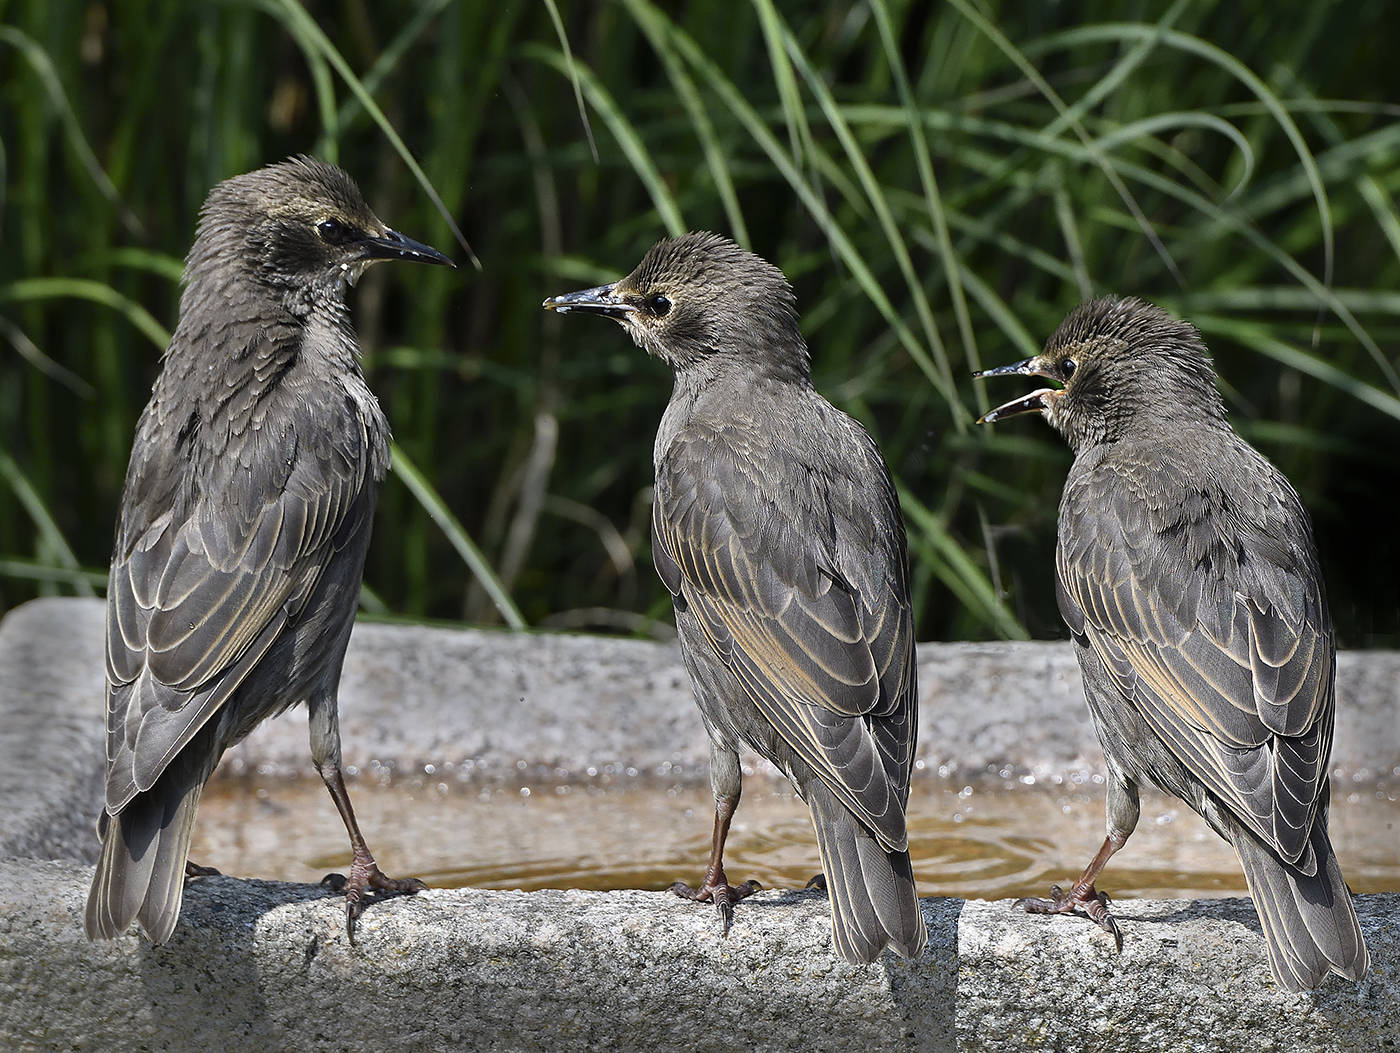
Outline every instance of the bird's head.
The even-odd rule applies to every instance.
[[[272,286],[303,293],[313,299],[320,292],[338,293],[345,283],[354,284],[371,265],[382,260],[399,259],[452,266],[452,261],[436,250],[409,239],[383,224],[367,205],[357,185],[343,169],[308,157],[300,157],[226,180],[211,190],[203,209],[198,237],[187,262],[186,281],[197,278],[202,267],[223,267],[240,260],[248,276]]]
[[[693,233],[656,243],[632,272],[614,283],[550,298],[542,306],[563,313],[578,311],[603,315],[617,320],[639,346],[680,372],[695,368],[722,368],[732,361],[788,378],[810,378],[806,347],[799,330],[795,296],[781,270],[724,237],[711,233]]]
[[[1170,419],[1185,419],[1197,424],[1226,424],[1225,412],[1203,344],[1195,328],[1142,300],[1109,296],[1084,303],[1070,313],[1047,342],[1042,354],[1018,363],[979,372],[980,377],[1016,374],[1048,378],[1058,386],[1042,388],[989,411],[978,423],[987,423],[1038,410],[1076,451],[1135,434],[1143,434]]]

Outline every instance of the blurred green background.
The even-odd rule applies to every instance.
[[[543,297],[625,274],[657,237],[687,229],[719,229],[782,266],[796,287],[819,390],[871,428],[899,480],[909,523],[920,639],[1063,636],[1052,587],[1055,510],[1070,454],[1040,420],[974,427],[990,393],[969,372],[1033,354],[1069,308],[1091,293],[1139,294],[1193,320],[1207,336],[1235,426],[1288,473],[1312,512],[1342,646],[1400,646],[1396,527],[1400,506],[1400,163],[1400,82],[1394,5],[1386,0],[1205,3],[780,2],[609,0],[260,0],[253,2],[10,0],[0,6],[0,611],[41,593],[100,592],[132,433],[177,313],[179,268],[206,192],[217,180],[304,151],[342,163],[390,225],[466,258],[386,128],[400,137],[481,259],[479,272],[376,268],[350,295],[370,377],[395,429],[401,469],[385,483],[367,570],[365,608],[382,615],[485,622],[501,616],[462,556],[470,542],[431,504],[438,494],[528,624],[665,635],[670,603],[649,566],[651,441],[670,386],[668,373],[604,320],[545,315]],[[992,382],[995,402],[1028,390],[1014,381]]]

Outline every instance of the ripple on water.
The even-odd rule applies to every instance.
[[[358,780],[351,790],[362,829],[386,874],[419,877],[436,887],[662,889],[675,880],[697,881],[708,855],[713,812],[707,786],[648,777],[584,781],[482,784],[439,781],[431,775]],[[910,801],[910,850],[921,894],[991,899],[1044,893],[1050,882],[1069,883],[1094,853],[1103,838],[1103,788],[1094,782],[1022,785],[1015,779],[967,781],[928,777],[916,779]],[[344,830],[319,779],[217,778],[206,787],[190,858],[233,875],[310,882],[351,862]],[[1111,864],[1100,886],[1118,896],[1202,898],[1241,894],[1246,887],[1231,850],[1186,807],[1171,799],[1145,794],[1138,831]],[[754,878],[767,887],[801,887],[821,867],[806,808],[781,779],[748,778],[726,851],[726,869],[734,882]],[[1400,891],[1400,805],[1393,785],[1349,785],[1333,799],[1331,832],[1348,881],[1357,892]]]

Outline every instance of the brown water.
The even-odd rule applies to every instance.
[[[434,780],[430,773],[384,786],[363,779],[350,785],[361,827],[385,874],[420,877],[433,886],[536,890],[546,888],[663,889],[676,879],[696,883],[707,859],[713,817],[711,796],[703,785],[604,777],[584,783],[487,786]],[[1051,882],[1068,884],[1098,848],[1103,836],[1103,788],[1090,780],[1022,786],[1013,779],[974,782],[970,787],[930,776],[915,781],[910,804],[910,848],[921,894],[987,899],[1043,894]],[[350,863],[347,838],[329,796],[318,779],[219,778],[206,788],[190,858],[236,876],[311,882]],[[1173,799],[1145,795],[1138,830],[1101,879],[1099,887],[1121,896],[1199,898],[1242,894],[1246,886],[1232,852],[1194,813]],[[725,863],[732,882],[755,878],[766,887],[800,887],[821,868],[807,809],[782,779],[750,777],[727,844]],[[1400,778],[1337,787],[1330,830],[1346,877],[1356,892],[1400,891]]]

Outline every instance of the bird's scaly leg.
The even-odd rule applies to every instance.
[[[1030,913],[1074,913],[1081,909],[1094,922],[1113,936],[1117,951],[1121,954],[1123,942],[1121,932],[1108,910],[1109,896],[1095,889],[1095,880],[1114,853],[1123,847],[1131,831],[1110,830],[1098,852],[1068,892],[1057,885],[1051,886],[1049,899],[1025,898],[1016,901],[1016,906]]]
[[[669,891],[684,898],[696,901],[710,901],[714,903],[722,921],[722,934],[726,937],[732,924],[734,904],[760,890],[761,886],[757,881],[749,880],[736,887],[729,884],[722,863],[723,850],[732,818],[741,797],[737,792],[732,795],[717,796],[715,818],[710,859],[701,884],[697,889],[677,881],[669,887]]]
[[[416,878],[398,879],[385,876],[379,869],[360,831],[339,766],[326,766],[321,773],[323,780],[333,799],[349,834],[353,851],[353,858],[349,879],[339,874],[328,874],[321,882],[334,891],[343,891],[346,897],[346,921],[348,938],[353,946],[356,920],[365,907],[364,897],[367,890],[395,893],[413,893],[428,887]]]

